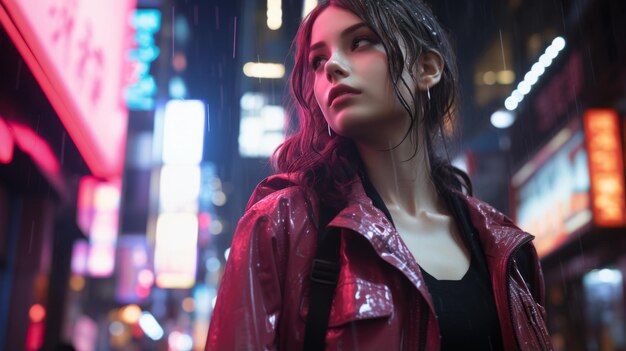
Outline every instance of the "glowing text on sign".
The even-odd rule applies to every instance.
[[[154,97],[157,91],[156,80],[149,74],[151,64],[158,56],[160,52],[158,47],[155,44],[154,36],[160,28],[161,20],[161,14],[158,10],[150,9],[144,9],[134,11],[131,22],[135,30],[135,47],[129,52],[129,58],[132,63],[133,69],[133,83],[127,88],[125,93],[126,103],[129,109],[134,110],[153,110],[155,103]]]
[[[624,187],[624,176],[618,115],[613,110],[588,110],[585,115],[585,132],[587,136],[587,143],[591,184],[592,204],[594,221],[597,226],[612,227],[623,226],[626,222],[626,212],[624,198],[625,194]]]
[[[161,152],[162,166],[159,182],[159,205],[155,233],[154,264],[156,283],[159,288],[191,288],[195,282],[197,262],[198,227],[198,205],[201,183],[200,165],[202,158],[206,110],[203,102],[196,100],[172,100],[166,103],[162,121],[163,129]]]
[[[40,85],[94,175],[107,178],[121,175],[122,171],[128,112],[121,95],[128,66],[124,55],[130,44],[130,26],[126,24],[128,16],[136,4],[136,0],[92,1],[60,0],[1,0],[0,21]]]

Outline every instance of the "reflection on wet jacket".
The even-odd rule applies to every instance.
[[[315,196],[306,193],[285,175],[275,175],[258,184],[236,231],[211,321],[206,350],[302,350],[305,324],[308,307],[309,272],[316,247],[318,205]],[[348,204],[328,225],[341,228],[340,252],[341,270],[331,312],[326,340],[327,350],[439,350],[439,330],[432,301],[417,263],[393,226],[367,196],[360,181],[355,181],[352,186]],[[505,350],[552,350],[545,322],[543,279],[535,250],[530,242],[532,236],[515,227],[509,219],[488,205],[473,198],[460,195],[466,204],[484,250],[491,277]],[[513,256],[518,249],[527,250],[531,261],[532,276],[531,289],[526,285]]]

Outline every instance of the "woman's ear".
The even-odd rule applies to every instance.
[[[421,54],[418,59],[418,86],[419,90],[424,91],[428,90],[439,82],[443,73],[445,63],[440,53],[435,50],[428,50]]]

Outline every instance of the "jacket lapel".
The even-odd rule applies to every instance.
[[[532,239],[532,235],[524,232],[515,226],[511,220],[487,204],[471,197],[457,193],[467,206],[472,224],[477,231],[486,258],[492,281],[496,305],[501,325],[504,345],[507,350],[517,349],[517,342],[515,336],[515,330],[511,319],[509,295],[507,283],[507,267],[510,256],[521,246]],[[328,226],[346,229],[359,234],[369,242],[379,257],[400,271],[416,288],[424,298],[433,315],[435,311],[431,296],[427,288],[419,266],[390,221],[386,217],[384,213],[373,205],[372,201],[366,194],[360,180],[356,180],[352,185],[348,198],[348,205],[343,209],[329,222]]]
[[[459,194],[466,203],[472,223],[477,231],[487,260],[488,268],[490,272],[496,306],[498,312],[505,350],[515,350],[519,347],[516,338],[516,330],[512,319],[508,268],[510,259],[514,252],[524,244],[530,241],[534,236],[524,232],[515,226],[510,219],[485,203],[473,198]]]
[[[355,181],[351,188],[348,205],[343,209],[330,221],[329,226],[347,229],[357,233],[366,239],[372,246],[379,257],[400,271],[418,290],[427,302],[432,313],[435,311],[431,296],[427,288],[420,269],[414,257],[404,243],[392,224],[387,218],[383,212],[374,206],[371,200],[366,194],[360,181]]]

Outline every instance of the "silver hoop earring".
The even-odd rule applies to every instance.
[[[327,124],[328,130],[329,137],[330,135],[332,137],[331,129],[329,124]]]
[[[427,97],[430,102],[431,96],[430,95],[430,91],[428,87],[427,92]]]

